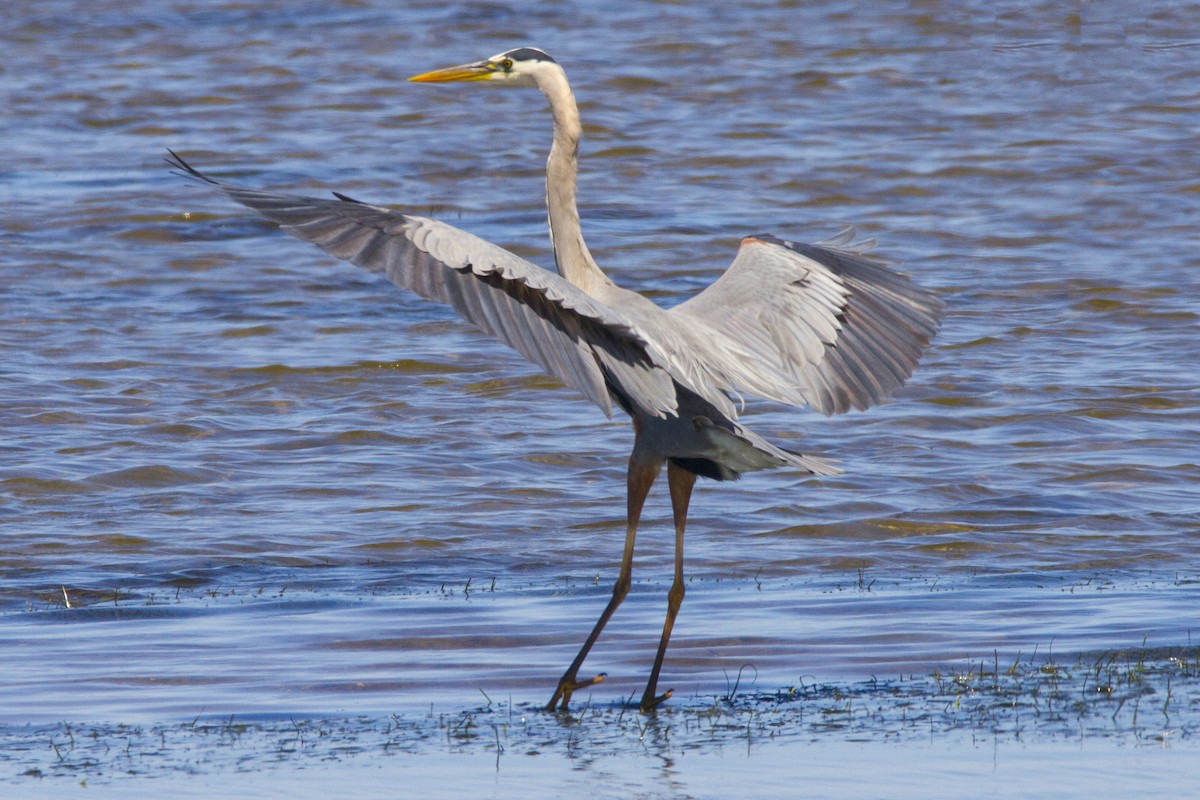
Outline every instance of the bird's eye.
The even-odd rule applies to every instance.
[[[506,72],[511,70],[514,64],[514,62],[510,59],[506,58],[501,61],[500,65]]]

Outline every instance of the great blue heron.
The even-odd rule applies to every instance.
[[[613,400],[632,418],[635,439],[628,467],[626,535],[620,569],[609,601],[545,708],[566,710],[575,690],[598,683],[604,675],[582,680],[577,676],[589,651],[629,590],[637,524],[649,490],[666,462],[676,538],[673,580],[661,640],[639,707],[650,712],[672,694],[657,694],[657,682],[674,622],[684,596],[683,539],[690,498],[697,476],[730,481],[749,471],[786,466],[817,476],[839,472],[826,460],[780,448],[739,424],[733,396],[750,395],[831,414],[878,404],[909,377],[936,331],[943,304],[934,295],[862,255],[873,243],[854,243],[852,230],[815,245],[798,244],[767,235],[746,237],[729,269],[709,287],[669,311],[615,283],[596,265],[583,239],[576,202],[577,151],[582,131],[577,106],[563,69],[546,52],[521,47],[475,63],[420,74],[409,80],[428,83],[466,81],[537,87],[549,101],[553,117],[553,139],[547,163],[546,200],[557,275],[471,234],[434,220],[352,200],[338,193],[333,201],[243,188],[208,178],[171,152],[175,167],[218,187],[234,200],[279,223],[283,230],[426,298],[452,305],[465,319],[522,354],[611,414]]]

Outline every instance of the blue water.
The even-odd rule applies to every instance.
[[[620,282],[671,306],[715,279],[743,236],[764,230],[811,242],[853,225],[950,306],[942,332],[908,387],[886,406],[838,418],[753,404],[745,421],[775,441],[840,460],[845,476],[817,481],[782,472],[698,487],[688,534],[688,593],[663,673],[680,707],[704,706],[747,663],[757,690],[951,670],[981,658],[1194,645],[1200,559],[1197,197],[1196,22],[1187,9],[916,3],[607,4],[409,6],[401,4],[17,3],[7,12],[0,69],[0,352],[0,653],[0,717],[9,740],[28,723],[169,724],[203,715],[266,718],[461,712],[487,696],[542,703],[605,601],[621,550],[628,432],[452,316],[282,235],[216,194],[172,176],[160,159],[169,146],[212,173],[253,185],[308,192],[336,191],[433,215],[550,265],[541,195],[549,119],[537,93],[406,85],[407,75],[535,43],[566,65],[585,117],[580,193],[585,230],[598,261]],[[558,754],[526,759],[509,751],[496,793],[518,775],[532,797],[618,772],[644,776],[677,759],[667,783],[646,783],[646,797],[705,793],[752,770],[767,796],[794,784],[772,764],[827,751],[826,795],[861,796],[853,748],[840,741],[779,744],[770,757],[731,743],[718,762],[627,746],[584,766]],[[650,665],[672,572],[668,506],[662,486],[647,505],[632,593],[586,666],[610,675],[590,696],[605,705],[637,691]],[[998,775],[1032,777],[973,785],[1032,796],[1035,776],[1083,790],[1108,785],[1098,768],[1178,776],[1174,761],[1117,740],[1093,749],[1004,739],[993,747]],[[953,736],[924,748],[872,746],[892,757],[897,783],[937,797],[942,784],[909,765],[978,758],[986,751]],[[58,761],[42,746],[0,766],[4,780]],[[313,774],[290,761],[255,792]],[[205,778],[222,787],[234,768],[220,760]],[[454,765],[455,753],[430,745],[423,756]],[[90,785],[135,791],[111,772]],[[389,776],[397,762],[367,757],[364,763]],[[179,777],[164,768],[156,792]]]

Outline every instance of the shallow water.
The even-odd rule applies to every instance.
[[[1020,655],[1193,645],[1200,588],[1199,394],[1197,22],[1183,7],[1162,4],[1131,18],[1126,8],[918,3],[758,3],[716,7],[582,1],[559,4],[413,7],[387,3],[16,3],[1,28],[0,222],[0,537],[0,721],[11,728],[68,721],[152,725],[209,715],[255,719],[462,711],[486,696],[519,704],[543,701],[606,599],[620,552],[628,431],[436,308],[276,232],[214,193],[170,175],[160,158],[172,146],[202,168],[248,184],[315,193],[330,189],[431,214],[549,265],[541,187],[549,121],[537,93],[406,85],[405,76],[533,42],[566,64],[584,114],[581,206],[594,255],[618,281],[670,306],[707,284],[728,264],[740,236],[765,230],[811,242],[853,224],[950,306],[942,332],[908,387],[889,405],[839,418],[752,404],[746,422],[778,442],[839,459],[847,474],[818,482],[782,472],[698,487],[688,533],[688,594],[663,674],[683,708],[725,691],[738,673],[766,693],[803,682],[892,678]],[[586,665],[610,676],[590,696],[609,705],[637,690],[650,664],[670,579],[669,507],[660,486],[644,516],[634,590]],[[1005,744],[1025,775],[1087,770],[1109,756]],[[732,747],[721,769],[681,760],[687,787],[755,766]],[[528,779],[551,795],[578,762],[544,758]],[[818,744],[830,765],[852,760],[837,743]],[[605,758],[647,766],[633,745]],[[271,781],[304,780],[285,766]]]

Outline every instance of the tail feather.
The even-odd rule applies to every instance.
[[[814,475],[827,476],[841,474],[841,470],[830,460],[781,448],[748,429],[730,421],[721,426],[706,417],[698,416],[691,421],[707,442],[706,458],[672,457],[674,461],[684,468],[703,476],[723,480],[734,480],[745,472],[789,466]]]

